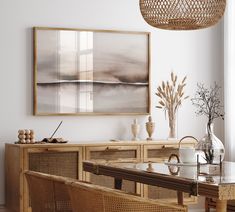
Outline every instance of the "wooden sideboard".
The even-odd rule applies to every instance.
[[[161,140],[157,141],[129,141],[109,142],[95,143],[63,144],[5,144],[5,170],[6,192],[6,205],[9,210],[15,212],[26,212],[31,211],[27,183],[23,173],[27,170],[37,171],[52,174],[69,177],[81,180],[91,181],[93,183],[109,187],[113,187],[114,181],[112,178],[101,176],[97,176],[83,171],[82,166],[82,161],[85,160],[106,161],[121,162],[135,162],[162,161],[168,158],[171,153],[178,153],[178,141],[176,140],[172,141]],[[176,202],[176,194],[161,188],[148,186],[134,183],[126,180],[123,184],[123,190],[130,192],[134,192],[142,196],[153,198],[163,198],[170,197]],[[194,146],[195,144],[193,140],[188,140],[181,144],[183,146]],[[195,202],[195,198],[192,197],[184,199],[189,203]]]

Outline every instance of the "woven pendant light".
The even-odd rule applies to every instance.
[[[223,16],[226,5],[226,0],[140,0],[140,9],[143,17],[147,23],[154,27],[163,29],[178,30],[190,30],[204,28],[209,27],[217,23],[222,16]]]

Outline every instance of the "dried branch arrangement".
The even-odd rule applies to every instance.
[[[203,115],[207,116],[208,120],[207,125],[207,129],[208,137],[198,143],[198,148],[203,150],[204,154],[204,159],[205,159],[207,163],[213,163],[213,162],[215,155],[214,148],[212,143],[214,138],[213,139],[212,124],[215,118],[220,118],[224,119],[224,113],[222,110],[223,107],[220,100],[219,95],[219,91],[220,87],[215,82],[214,86],[209,87],[211,88],[206,88],[203,83],[198,83],[197,86],[197,90],[195,94],[194,98],[191,99],[193,105],[197,107],[197,109],[195,113],[200,116]],[[223,151],[224,150],[219,151],[222,153]]]
[[[168,116],[170,132],[169,137],[175,138],[175,117],[177,109],[181,106],[182,102],[186,99],[190,97],[185,95],[184,89],[186,85],[186,81],[187,77],[185,76],[182,81],[181,80],[178,84],[177,80],[178,78],[172,71],[171,74],[171,80],[166,82],[162,81],[162,85],[158,86],[156,95],[160,98],[159,105],[155,108],[163,109]]]
[[[224,113],[222,110],[223,107],[220,100],[219,95],[219,91],[220,87],[215,82],[213,87],[207,88],[203,85],[205,84],[199,84],[198,82],[197,86],[197,90],[195,94],[194,98],[191,99],[193,105],[197,107],[198,108],[196,112],[197,115],[204,115],[208,117],[208,124],[211,124],[215,118],[220,118],[224,119]]]

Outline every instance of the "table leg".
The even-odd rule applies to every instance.
[[[122,186],[122,179],[119,179],[115,178],[115,186],[114,184],[115,189],[117,189],[121,190]]]
[[[177,191],[177,197],[178,203],[179,205],[183,205],[183,192],[179,191]]]
[[[216,212],[227,212],[227,200],[216,200]]]

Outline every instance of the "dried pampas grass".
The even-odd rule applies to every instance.
[[[162,81],[161,85],[159,86],[158,86],[156,94],[160,99],[156,108],[162,109],[167,113],[169,120],[169,126],[170,130],[169,137],[175,138],[175,122],[177,109],[180,107],[183,101],[189,98],[189,96],[185,96],[185,94],[184,90],[186,85],[186,81],[187,77],[185,76],[182,81],[180,81],[177,85],[178,76],[171,72],[171,80],[166,82]]]

